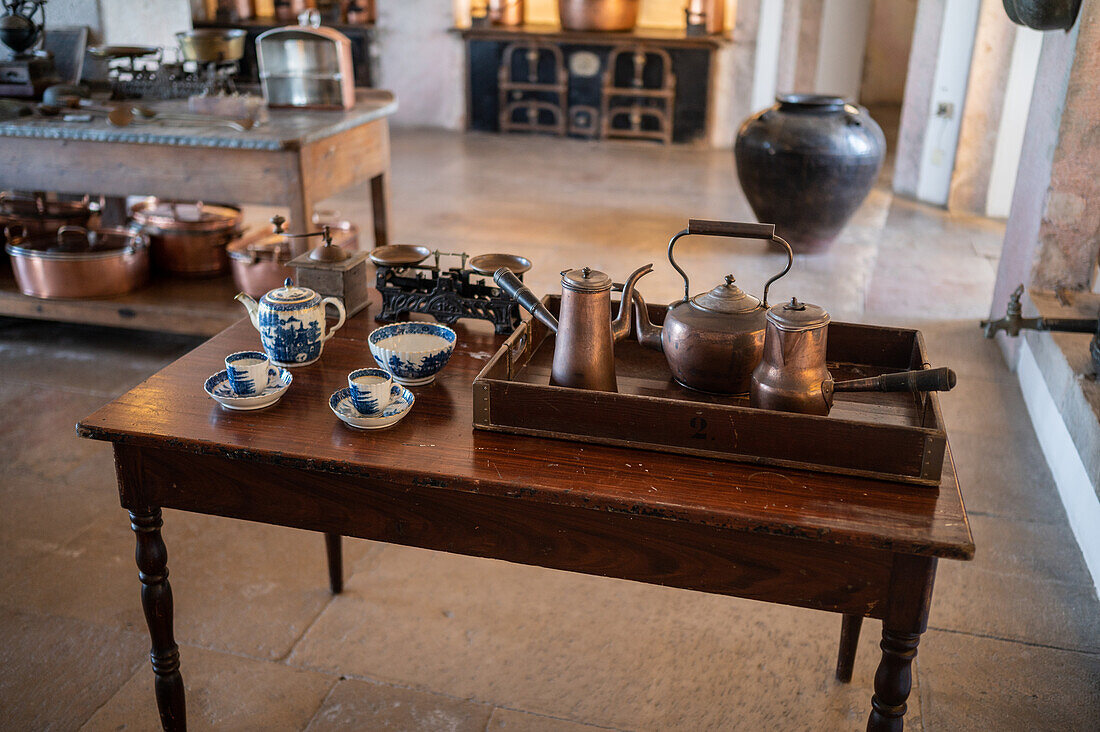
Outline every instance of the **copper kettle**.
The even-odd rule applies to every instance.
[[[948,391],[956,385],[956,374],[949,368],[932,368],[891,373],[873,377],[835,382],[827,367],[827,334],[830,317],[824,308],[792,299],[787,303],[768,309],[763,357],[752,374],[749,393],[750,405],[757,408],[825,416],[831,411],[835,392],[878,391]]]
[[[790,270],[793,260],[790,245],[775,234],[774,224],[744,223],[690,219],[687,227],[672,238],[668,247],[668,260],[684,281],[684,298],[669,305],[661,328],[650,323],[644,300],[636,292],[634,298],[637,338],[644,346],[663,351],[673,376],[682,385],[699,391],[727,394],[747,392],[753,370],[760,361],[764,346],[765,317],[768,291],[771,285]],[[688,276],[673,258],[673,248],[681,237],[696,234],[770,240],[783,246],[788,256],[786,267],[766,282],[761,301],[735,286],[733,274],[727,275],[724,282],[708,292],[691,297]]]
[[[653,270],[651,263],[634,271],[621,288],[623,292],[618,314],[612,320],[610,292],[618,288],[605,273],[587,267],[561,271],[562,294],[559,321],[540,301],[507,267],[501,267],[494,272],[494,282],[555,334],[556,338],[550,383],[554,385],[593,390],[615,392],[617,388],[614,360],[614,342],[624,340],[632,331],[631,302],[636,280]]]

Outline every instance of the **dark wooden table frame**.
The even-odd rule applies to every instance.
[[[256,333],[247,322],[234,326],[78,424],[80,435],[113,442],[120,496],[135,532],[142,601],[150,632],[157,701],[164,729],[185,729],[184,690],[176,642],[160,509],[170,508],[318,531],[325,535],[332,592],[342,590],[341,535],[830,611],[844,615],[836,678],[850,681],[862,618],[882,619],[882,655],[875,678],[868,730],[901,730],[911,683],[911,664],[926,624],[938,557],[969,560],[974,550],[950,455],[940,490],[790,470],[768,470],[704,459],[472,431],[470,381],[502,338],[458,326],[461,346],[434,385],[418,389],[415,411],[393,429],[364,436],[341,425],[327,408],[327,397],[352,369],[369,360],[364,339],[375,323],[361,315],[330,341],[319,364],[295,371],[295,384],[279,404],[261,413],[226,414],[202,393],[201,384],[226,353],[255,345]],[[431,460],[412,445],[435,444]],[[644,461],[648,472],[623,466]]]

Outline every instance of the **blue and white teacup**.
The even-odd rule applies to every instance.
[[[269,359],[265,353],[257,351],[244,351],[231,354],[224,359],[231,389],[238,396],[254,396],[262,393],[268,385],[269,373]]]
[[[371,416],[379,414],[391,403],[394,397],[392,376],[385,370],[378,368],[363,368],[351,372],[348,377],[348,383],[354,405],[357,411],[366,416]]]

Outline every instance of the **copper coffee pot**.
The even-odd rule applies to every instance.
[[[559,321],[507,267],[496,269],[494,280],[499,287],[557,335],[550,381],[551,385],[610,392],[617,391],[614,358],[614,342],[624,340],[632,331],[631,302],[636,280],[653,270],[651,263],[633,271],[622,288],[622,298],[617,316],[612,320],[610,293],[614,286],[609,275],[586,267],[562,271],[562,294]]]
[[[663,351],[675,381],[689,388],[710,393],[734,394],[747,392],[753,370],[760,361],[764,345],[765,314],[767,310],[767,294],[771,285],[790,270],[793,258],[790,246],[776,234],[774,224],[744,223],[690,219],[687,227],[672,238],[668,246],[668,260],[684,281],[684,298],[669,305],[662,328],[650,322],[644,300],[636,292],[634,298],[638,341],[651,349]],[[724,282],[708,292],[691,297],[688,276],[673,258],[673,247],[682,236],[697,234],[770,240],[783,246],[788,258],[785,268],[766,282],[761,301],[735,286],[733,274],[727,275]]]
[[[866,378],[835,382],[826,366],[828,314],[823,308],[791,298],[790,302],[772,307],[767,311],[763,358],[753,372],[749,394],[751,407],[824,416],[830,413],[835,392],[878,391],[948,391],[956,385],[956,374],[949,368],[939,368],[899,372]]]

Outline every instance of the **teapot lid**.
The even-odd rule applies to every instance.
[[[725,276],[725,282],[717,286],[708,292],[696,296],[691,299],[692,304],[702,309],[725,314],[736,314],[750,312],[760,307],[760,301],[754,297],[746,293],[734,284],[734,276],[730,274]]]
[[[293,280],[287,277],[282,287],[271,290],[262,297],[262,302],[276,309],[283,310],[306,306],[319,297],[314,291],[308,288],[294,285]]]
[[[607,274],[587,267],[562,271],[562,286],[571,290],[583,292],[595,292],[610,289],[612,285],[611,279]]]
[[[830,316],[822,307],[815,305],[798,301],[794,296],[789,302],[771,307],[766,314],[767,320],[781,330],[791,332],[811,330],[827,325],[830,321]]]

